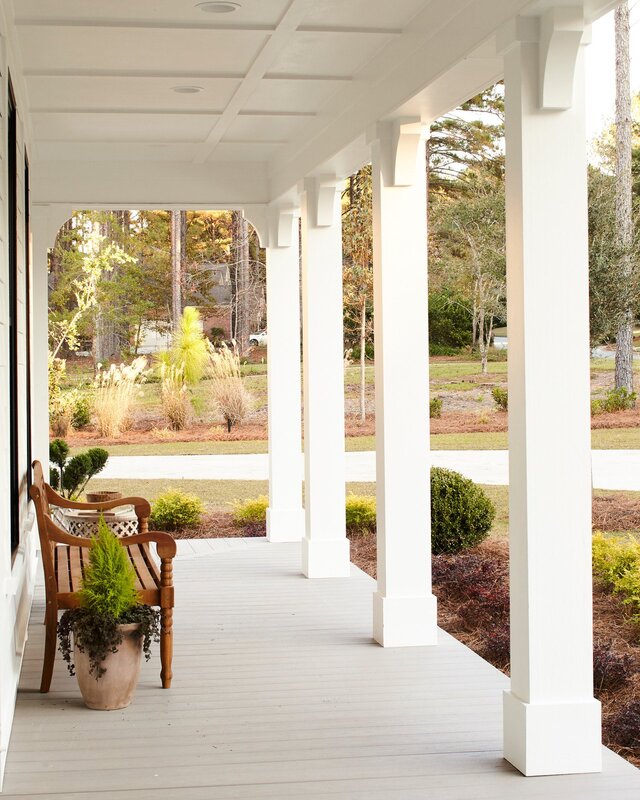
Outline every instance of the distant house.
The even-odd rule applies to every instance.
[[[220,329],[222,338],[231,339],[232,321],[232,285],[229,264],[217,264],[206,262],[201,265],[201,270],[210,273],[207,283],[207,294],[211,302],[206,308],[206,313],[203,305],[202,312],[204,333],[210,336],[212,329]]]
[[[507,350],[508,340],[507,327],[506,327],[495,328],[493,334],[493,346],[498,350]]]

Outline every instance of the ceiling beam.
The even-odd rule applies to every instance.
[[[82,107],[71,108],[67,107],[31,107],[30,113],[48,115],[52,114],[71,115],[151,115],[206,116],[221,116],[224,110],[199,109],[161,108],[119,108],[97,107],[88,108]],[[317,116],[316,112],[308,111],[248,110],[239,111],[238,116],[289,118],[313,118]]]
[[[66,78],[111,78],[134,79],[181,79],[204,80],[208,79],[223,80],[241,80],[245,78],[245,73],[227,72],[222,72],[166,70],[101,70],[74,68],[64,69],[27,69],[22,72],[26,78],[37,77]],[[265,73],[261,79],[277,81],[303,81],[334,82],[339,83],[350,82],[354,79],[349,75],[318,75],[291,73]]]
[[[202,163],[206,161],[232,124],[247,101],[256,90],[261,80],[293,37],[298,27],[312,6],[314,0],[292,0],[281,18],[276,31],[268,39],[249,68],[245,78],[235,92],[222,115],[213,126],[201,148],[195,162]]]
[[[68,18],[30,18],[20,17],[15,20],[16,27],[70,28],[174,30],[202,30],[232,32],[261,32],[274,33],[280,25],[266,24],[221,22],[183,22],[151,18],[147,19]],[[396,28],[374,27],[363,25],[356,26],[308,25],[301,25],[296,28],[300,32],[323,34],[343,34],[400,36],[403,30]]]

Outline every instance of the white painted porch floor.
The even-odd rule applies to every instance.
[[[43,642],[42,600],[34,607],[7,766],[3,796],[64,800],[107,798],[121,800],[215,800],[247,798],[321,798],[429,800],[528,800],[639,800],[640,771],[606,750],[603,774],[525,779],[501,759],[501,695],[507,679],[449,635],[441,633],[438,648],[386,649],[371,643],[371,579],[354,567],[351,579],[307,580],[299,574],[299,545],[271,545],[261,539],[181,541],[176,568],[177,598],[173,689],[161,691],[157,658],[144,667],[134,704],[123,712],[89,712],[81,705],[76,686],[59,657],[50,695],[38,694]]]

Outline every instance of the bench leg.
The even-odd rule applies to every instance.
[[[171,687],[172,673],[173,635],[172,626],[173,608],[161,608],[161,633],[160,646],[161,668],[161,675],[162,687],[166,689]]]
[[[45,693],[49,691],[51,683],[55,659],[57,639],[57,610],[52,607],[48,607],[45,616],[45,626],[46,624],[44,659],[42,677],[41,681],[40,692]]]

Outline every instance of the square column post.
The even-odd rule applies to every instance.
[[[302,571],[308,577],[347,577],[350,573],[349,541],[346,536],[345,514],[344,395],[342,254],[340,204],[340,183],[334,178],[313,177],[304,180],[302,200],[302,289],[303,323],[305,493],[306,532],[302,548]]]
[[[525,775],[563,774],[600,771],[601,765],[600,704],[593,698],[591,537],[590,408],[586,138],[584,116],[583,22],[580,9],[552,9],[540,18],[519,19],[505,44],[507,269],[509,346],[508,377],[509,395],[511,650],[511,690],[504,696],[504,756]],[[560,351],[551,359],[540,334],[553,325]]]
[[[300,299],[298,214],[290,209],[270,209],[268,244],[266,251],[267,268],[266,273],[268,352],[267,374],[268,380],[269,477],[269,506],[267,510],[267,539],[272,542],[300,541],[304,534],[304,511],[302,506],[301,455],[301,404]]]
[[[377,590],[373,596],[373,638],[383,646],[434,645],[437,640],[437,604],[431,590],[429,390],[427,254],[426,163],[425,140],[421,121],[399,121],[378,124],[372,136],[375,363],[377,518]]]

